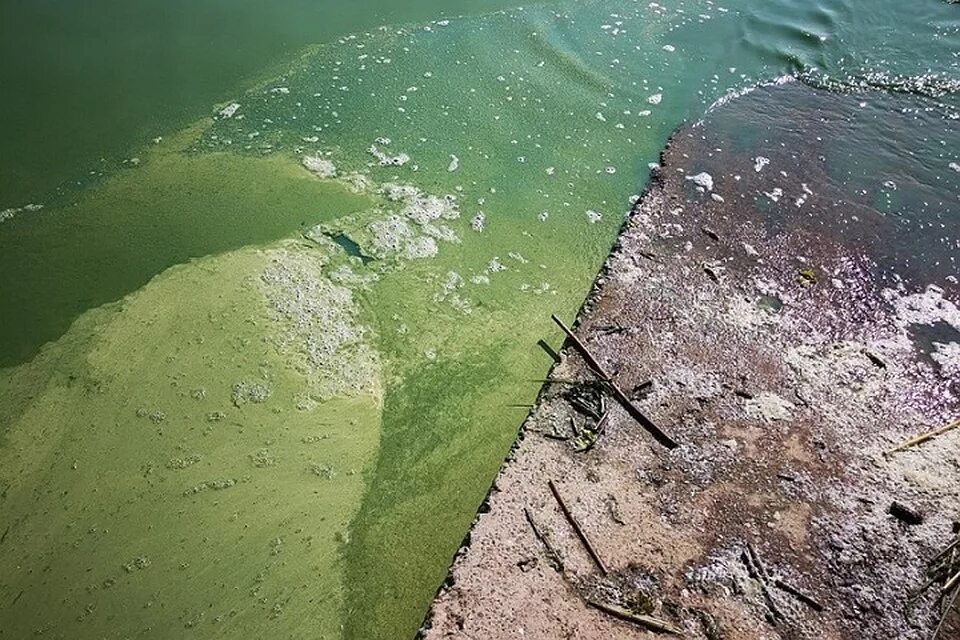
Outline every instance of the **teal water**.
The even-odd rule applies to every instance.
[[[68,189],[114,167],[124,154],[136,149],[151,139],[194,120],[213,103],[252,82],[304,46],[381,24],[489,11],[508,6],[510,0],[419,0],[402,4],[370,0],[350,4],[328,0],[289,0],[267,3],[248,0],[152,1],[131,3],[109,0],[74,2],[11,0],[0,3],[0,86],[6,87],[0,109],[0,208],[48,197],[57,189]]]
[[[549,362],[534,345],[550,333],[549,312],[574,313],[665,140],[676,127],[708,116],[718,118],[756,85],[795,78],[838,97],[828,116],[857,125],[823,132],[838,187],[868,192],[899,221],[901,235],[956,215],[960,9],[947,3],[837,0],[613,2],[508,3],[205,3],[151,5],[4,3],[0,82],[15,89],[0,105],[0,301],[0,435],[0,530],[8,531],[0,577],[0,629],[44,629],[57,637],[158,636],[171,624],[205,636],[236,637],[242,627],[281,637],[410,638],[507,449]],[[788,130],[798,116],[779,103],[757,100],[756,127],[735,127],[732,146]],[[264,405],[230,403],[231,389],[253,375],[275,389]],[[108,544],[152,558],[149,566],[118,583]],[[337,444],[324,461],[304,459],[318,423]],[[63,499],[73,476],[93,466],[95,494]],[[213,408],[233,420],[231,436],[202,427]],[[951,274],[956,237],[944,232],[942,278]],[[158,418],[147,445],[133,425],[134,416]],[[320,158],[333,164],[338,176],[322,180],[307,170]],[[782,142],[806,149],[811,116],[804,112],[804,128]],[[185,495],[181,477],[204,469],[188,486],[231,488]],[[904,186],[894,201],[875,186],[890,179]],[[41,611],[53,602],[64,612],[44,622]],[[114,537],[76,536],[108,526]],[[163,508],[144,513],[144,496]],[[340,458],[354,467],[334,474]]]

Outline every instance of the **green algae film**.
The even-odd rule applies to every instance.
[[[864,74],[843,67],[843,40],[857,30],[849,2],[780,2],[565,3],[465,19],[388,27],[308,49],[281,73],[213,108],[213,119],[162,140],[65,203],[0,215],[4,298],[3,363],[19,365],[0,371],[0,494],[4,552],[0,594],[0,629],[65,637],[141,635],[393,638],[412,636],[550,363],[536,340],[557,338],[548,313],[570,317],[579,305],[651,161],[674,126],[763,79],[818,65],[851,86]],[[895,20],[916,26],[925,51],[950,50],[949,7],[919,11],[896,8]],[[868,39],[857,46],[878,56],[903,44]],[[872,66],[889,76],[914,71],[906,60]],[[929,67],[948,74],[950,60],[932,55]],[[925,20],[945,39],[931,45]]]
[[[224,154],[186,154],[184,146],[190,132],[146,149],[138,164],[111,176],[63,208],[49,208],[7,221],[0,236],[0,271],[23,276],[3,278],[4,310],[16,316],[0,334],[0,367],[28,360],[40,346],[62,334],[73,319],[83,311],[117,299],[145,284],[150,278],[170,266],[194,258],[247,245],[261,244],[287,237],[327,219],[366,208],[371,202],[339,185],[319,182],[287,160],[277,157],[256,160]]]
[[[364,492],[363,474],[377,452],[382,398],[378,366],[368,361],[354,380],[355,390],[307,411],[325,374],[286,356],[293,340],[305,341],[296,318],[270,298],[295,282],[299,271],[322,273],[317,250],[285,245],[264,250],[246,249],[172,269],[121,302],[87,314],[55,345],[12,376],[32,376],[34,367],[55,371],[4,435],[1,477],[5,529],[0,572],[5,637],[169,637],[202,627],[208,637],[289,637],[303,632],[299,611],[311,610],[310,637],[338,638],[343,572],[338,552]],[[360,309],[340,302],[340,314],[312,328],[329,333],[359,331]],[[328,308],[330,292],[316,285],[308,296]],[[287,341],[280,350],[267,336]],[[18,385],[3,385],[4,397]]]
[[[334,0],[279,0],[267,3],[250,0],[145,0],[133,3],[98,0],[83,2],[35,2],[31,0],[11,0],[0,3],[0,86],[6,87],[0,106],[0,209],[45,197],[55,188],[69,191],[116,164],[142,142],[187,124],[205,113],[210,104],[226,99],[238,85],[262,76],[302,47],[382,24],[486,12],[511,6],[510,0],[414,0],[401,3],[378,0],[345,3]]]

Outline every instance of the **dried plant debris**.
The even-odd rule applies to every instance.
[[[574,386],[565,394],[571,405],[571,406],[581,413],[598,421],[606,411],[606,399],[600,384],[583,383]]]

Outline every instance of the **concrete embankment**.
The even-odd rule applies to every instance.
[[[873,251],[877,224],[867,209],[830,187],[816,153],[725,152],[706,127],[678,131],[628,220],[574,327],[588,353],[645,416],[680,444],[671,450],[658,442],[615,396],[575,346],[568,341],[427,617],[423,638],[647,638],[659,624],[690,638],[884,638],[919,639],[933,636],[957,587],[949,581],[960,567],[953,551],[937,557],[957,537],[960,513],[959,428],[893,452],[899,443],[960,418],[960,389],[953,336],[960,327],[956,279],[938,279],[934,286],[892,276]],[[941,640],[958,636],[948,613],[938,633]],[[837,211],[856,213],[841,220]]]

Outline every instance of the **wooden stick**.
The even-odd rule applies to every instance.
[[[765,602],[771,614],[771,622],[775,624],[777,620],[786,620],[786,617],[780,609],[768,586],[770,579],[765,567],[752,544],[748,543],[742,554],[743,559],[751,576],[758,582]]]
[[[677,442],[672,439],[641,412],[629,398],[603,369],[599,363],[579,339],[554,313],[551,317],[554,321],[563,331],[584,359],[587,364],[599,378],[608,384],[614,396],[633,418],[639,423],[662,445],[669,449],[673,449],[679,446]]]
[[[752,568],[757,574],[755,577],[761,582],[765,582],[769,580],[766,568],[759,556],[753,544],[748,542],[746,546],[749,561],[748,564],[748,569]]]
[[[591,599],[585,600],[589,605],[613,616],[642,626],[653,631],[676,635],[680,635],[682,631],[664,620],[646,615],[636,614],[624,608],[615,605],[604,603]]]
[[[960,589],[952,597],[949,603],[944,609],[943,613],[937,627],[932,635],[931,640],[940,640],[941,631],[945,628],[945,625],[951,613],[951,611],[960,596]]]
[[[960,419],[940,428],[925,433],[906,440],[894,448],[886,452],[887,455],[904,450],[908,448],[925,442],[954,429],[960,427]]]
[[[946,593],[950,591],[957,583],[960,579],[960,572],[957,572],[947,581],[941,589],[941,593]]]
[[[580,353],[590,368],[604,381],[610,381],[610,377],[605,373],[602,367],[576,335],[554,314],[550,316],[556,324],[561,328]]]
[[[558,489],[553,480],[549,480],[548,485],[563,513],[595,563],[603,575],[607,575],[608,571],[605,565],[578,522],[568,508],[561,496]]]
[[[555,570],[562,574],[564,571],[564,564],[562,558],[536,523],[530,510],[525,507],[524,512],[526,518],[536,538],[545,548],[548,561]]]
[[[954,549],[960,544],[960,536],[958,536],[946,547],[941,551],[931,560],[931,564],[935,563],[941,558]]]
[[[799,589],[780,579],[774,581],[775,586],[792,595],[805,604],[806,604],[816,611],[820,612],[824,609],[823,605],[816,600],[811,596],[805,593]]]
[[[610,412],[605,410],[602,416],[592,430],[598,435],[600,435],[604,433],[608,420]]]

